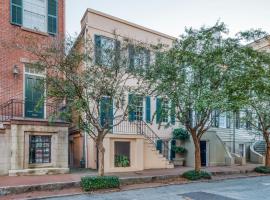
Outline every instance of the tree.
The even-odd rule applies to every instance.
[[[127,99],[128,93],[144,95],[147,91],[148,87],[146,81],[139,75],[140,67],[130,67],[130,59],[127,52],[131,45],[140,47],[132,49],[147,49],[148,47],[140,42],[135,44],[129,40],[124,40],[120,42],[116,36],[110,39],[105,37],[103,42],[100,38],[96,37],[94,42],[85,39],[81,34],[75,41],[71,38],[62,39],[56,39],[51,43],[44,45],[38,45],[34,42],[30,41],[32,45],[28,45],[27,50],[33,54],[36,62],[32,64],[47,73],[46,77],[44,81],[46,86],[46,99],[53,101],[66,101],[66,109],[61,113],[67,115],[72,119],[72,123],[88,134],[95,142],[98,150],[98,155],[99,167],[98,171],[100,176],[104,176],[104,155],[105,149],[103,145],[103,140],[108,133],[112,133],[113,129],[127,119],[130,111],[135,104],[135,100],[128,103]],[[141,63],[145,64],[145,58],[141,58],[144,59]]]
[[[228,31],[224,23],[217,22],[213,27],[203,27],[198,30],[192,29],[186,29],[186,33],[176,40],[172,48],[168,51],[161,52],[157,54],[156,63],[151,69],[147,76],[151,82],[157,95],[164,96],[171,100],[176,109],[175,112],[177,120],[184,125],[187,131],[191,134],[195,149],[195,170],[200,171],[201,167],[200,144],[200,139],[211,126],[214,120],[214,112],[217,114],[231,109],[231,103],[228,101],[227,88],[228,81],[230,76],[234,76],[234,72],[238,69],[243,57],[243,46],[237,38],[232,38],[227,36]]]
[[[270,106],[270,55],[269,51],[263,51],[253,48],[253,45],[258,42],[254,42],[254,43],[245,47],[245,58],[242,64],[241,73],[238,73],[238,77],[234,77],[231,81],[229,92],[231,101],[236,105],[246,108],[248,115],[241,120],[245,120],[249,123],[253,133],[262,135],[266,143],[266,151],[265,166],[270,168],[270,138],[269,140],[270,132],[270,112],[269,114]],[[268,40],[267,33],[259,30],[252,30],[248,31],[239,33],[239,39],[246,41],[255,41],[259,38],[262,38],[261,41],[265,40],[266,41]]]

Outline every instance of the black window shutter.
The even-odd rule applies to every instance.
[[[58,22],[58,18],[57,14],[58,8],[58,0],[48,0],[48,32],[49,34],[53,34],[53,35],[57,34]]]
[[[22,25],[22,0],[10,0],[10,7],[11,19],[11,23],[18,25]]]

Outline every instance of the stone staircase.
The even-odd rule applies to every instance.
[[[260,141],[255,144],[257,145],[254,145],[254,150],[258,153],[262,155],[265,155],[266,149],[266,143],[264,141]]]
[[[174,168],[174,166],[167,158],[163,156],[163,154],[158,151],[160,150],[157,150],[155,145],[150,141],[147,139],[144,140],[144,144],[145,152],[146,152],[144,156],[145,156],[145,161],[144,166],[145,164],[145,169],[153,169],[153,166],[155,166],[154,168],[158,169],[165,168]]]

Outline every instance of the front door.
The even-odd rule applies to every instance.
[[[44,118],[44,104],[42,100],[44,93],[44,88],[42,85],[42,79],[41,77],[27,74],[25,76],[25,117],[32,118]]]
[[[174,148],[176,145],[176,140],[171,140],[171,147],[170,160],[174,160],[176,155],[175,154]]]
[[[207,165],[206,156],[207,150],[206,141],[200,141],[200,146],[201,160],[201,164],[202,166],[206,166]]]

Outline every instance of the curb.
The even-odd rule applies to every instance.
[[[10,186],[4,187],[0,187],[0,197],[3,196],[11,194],[18,194],[36,191],[49,191],[65,189],[72,188],[76,188],[80,187],[80,181],[73,181],[71,182],[62,182],[50,183],[42,184],[30,185]],[[156,181],[175,179],[179,178],[182,176],[179,174],[174,174],[172,175],[165,175],[134,177],[120,177],[120,183],[122,186],[135,184],[150,183]],[[231,175],[240,174],[247,174],[255,171],[254,170],[254,169],[250,170],[238,170],[222,172],[211,172],[213,176]]]

